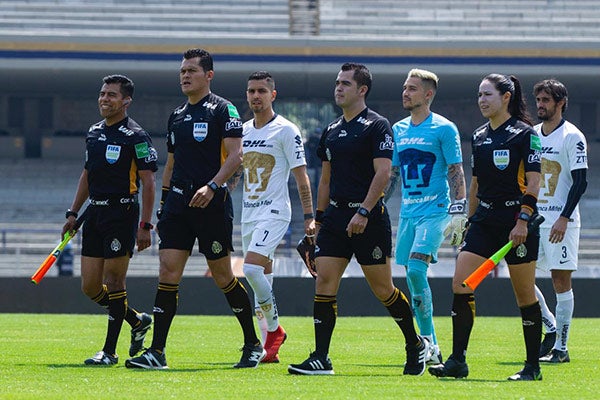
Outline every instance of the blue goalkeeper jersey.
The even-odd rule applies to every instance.
[[[432,112],[422,123],[416,126],[412,124],[410,116],[394,124],[392,128],[394,136],[394,149],[392,163],[393,167],[400,167],[400,175],[402,183],[402,201],[400,213],[401,218],[414,217],[437,213],[447,212],[450,202],[449,188],[447,176],[448,172],[448,165],[462,162],[462,157],[459,132],[455,124],[442,116]]]

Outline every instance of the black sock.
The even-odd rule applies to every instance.
[[[474,324],[475,314],[475,303],[474,294],[454,294],[453,300],[452,311],[453,343],[453,350],[452,355],[455,360],[460,362],[464,362],[466,358],[466,353],[471,332]]]
[[[228,302],[242,329],[244,338],[244,344],[253,345],[261,344],[257,336],[256,333],[253,320],[254,310],[250,303],[248,292],[240,281],[235,277],[226,287],[221,288]]]
[[[534,304],[520,308],[522,319],[523,332],[525,341],[526,351],[526,362],[536,367],[539,367],[539,351],[541,342],[542,326],[542,317],[541,308],[539,302],[534,303]]]
[[[337,317],[337,305],[336,296],[329,296],[316,294],[314,298],[314,306],[313,310],[314,320],[315,342],[315,353],[323,357],[327,357],[329,352],[330,344]]]
[[[127,297],[125,289],[107,294],[109,298],[108,303],[108,325],[105,343],[103,349],[104,352],[112,355],[116,354],[116,347],[127,307]]]
[[[153,338],[151,348],[158,351],[163,352],[166,345],[167,336],[172,322],[177,310],[178,302],[178,294],[179,284],[168,284],[159,282],[154,305],[154,321]]]
[[[403,292],[396,288],[389,298],[382,302],[396,322],[402,331],[407,345],[415,345],[419,343],[419,339],[414,326],[413,315],[407,299]]]
[[[103,285],[101,291],[95,296],[90,299],[95,302],[100,306],[103,308],[108,309],[109,303],[109,299],[108,290],[106,285]]]
[[[107,286],[103,285],[102,289],[97,295],[92,298],[92,300],[102,307],[108,310],[109,304],[109,298]],[[137,327],[141,321],[137,317],[138,312],[130,307],[127,307],[126,313],[124,318],[131,327]]]

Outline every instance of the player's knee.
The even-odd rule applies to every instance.
[[[244,263],[243,267],[243,271],[246,278],[253,286],[262,279],[266,279],[264,275],[264,268],[261,266],[253,264]]]
[[[428,286],[427,279],[427,265],[425,262],[418,260],[410,259],[408,263],[407,272],[407,278],[415,285],[422,287]]]

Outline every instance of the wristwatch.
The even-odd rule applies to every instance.
[[[363,207],[359,207],[357,211],[358,214],[364,217],[368,218],[370,213],[367,209]]]
[[[214,192],[216,192],[217,191],[219,187],[214,181],[211,181],[207,183],[207,186]]]
[[[524,212],[520,212],[518,216],[518,219],[528,222],[530,221],[531,217],[530,215]]]

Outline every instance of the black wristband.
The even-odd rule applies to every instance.
[[[166,200],[167,197],[170,190],[170,188],[168,187],[163,186],[162,189],[160,204],[163,205]]]
[[[78,213],[73,211],[69,209],[68,209],[65,214],[65,218],[67,219],[71,216],[75,217],[76,218],[78,217]]]
[[[323,221],[323,217],[324,211],[320,210],[316,210],[315,218],[315,222],[320,223]]]
[[[314,219],[314,215],[311,211],[311,213],[305,213],[303,219],[304,217],[304,220]]]
[[[532,212],[536,210],[537,202],[537,198],[533,195],[529,193],[527,193],[522,197],[521,202],[521,206],[525,206],[530,208]]]

